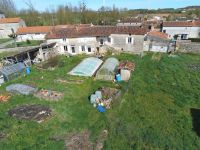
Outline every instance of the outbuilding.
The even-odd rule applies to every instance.
[[[119,61],[115,58],[108,58],[99,70],[96,75],[96,79],[105,80],[114,80],[115,78],[116,70],[119,64]]]
[[[9,65],[11,66],[6,66],[0,69],[0,74],[4,76],[3,77],[4,81],[8,81],[13,79],[21,75],[25,75],[26,73],[26,66],[22,63],[16,63],[18,64]]]

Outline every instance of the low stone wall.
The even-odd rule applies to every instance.
[[[177,46],[177,52],[188,53],[200,53],[200,43],[196,43],[192,42],[190,43],[186,42],[188,43],[178,43]]]

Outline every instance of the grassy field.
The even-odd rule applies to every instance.
[[[195,55],[183,54],[176,57],[169,57],[165,54],[147,54],[142,58],[132,55],[124,54],[116,57],[122,60],[130,60],[136,62],[136,69],[133,74],[129,83],[120,83],[123,93],[122,97],[113,105],[112,109],[108,110],[103,114],[99,113],[96,109],[92,107],[88,100],[88,96],[98,88],[104,86],[114,87],[118,85],[113,83],[101,81],[96,81],[91,78],[84,78],[84,83],[80,85],[72,84],[63,84],[55,83],[54,80],[59,78],[66,79],[81,79],[79,78],[70,76],[66,74],[86,56],[80,56],[67,58],[63,57],[64,67],[59,67],[51,71],[39,70],[33,66],[31,75],[25,77],[21,77],[0,87],[0,91],[4,92],[6,86],[12,83],[22,83],[35,85],[39,88],[51,89],[64,92],[65,96],[64,99],[58,102],[51,102],[40,100],[32,96],[25,96],[17,95],[13,96],[9,102],[5,103],[0,103],[0,131],[7,134],[7,138],[0,140],[0,149],[5,150],[15,149],[19,150],[26,149],[34,149],[41,150],[46,149],[51,150],[60,149],[65,149],[64,141],[53,141],[49,138],[59,135],[64,135],[85,130],[89,130],[91,134],[91,141],[95,141],[102,130],[108,130],[108,137],[104,144],[104,149],[109,150],[163,149],[198,150],[200,146],[200,139],[197,134],[193,129],[193,121],[190,110],[192,108],[200,108],[200,72],[187,67],[191,64],[200,64],[200,55]],[[53,109],[53,117],[40,124],[28,121],[20,121],[13,118],[9,117],[7,111],[14,107],[23,104],[43,104],[48,106]]]
[[[17,42],[16,45],[17,47],[21,47],[34,46],[40,45],[42,42],[41,41],[31,40],[29,42],[25,41],[26,42]],[[11,44],[6,46],[6,48],[14,48],[15,47],[15,43],[13,43]]]
[[[5,39],[0,39],[0,44],[7,42],[13,39],[7,38]]]

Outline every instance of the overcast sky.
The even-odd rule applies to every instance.
[[[177,8],[194,5],[200,5],[200,0],[84,0],[89,8],[96,10],[102,6],[103,5],[112,7],[114,4],[116,7],[123,8],[133,9],[146,8],[150,9],[165,8]],[[41,11],[43,11],[47,8],[52,8],[52,7],[56,8],[59,5],[64,5],[68,3],[70,3],[75,6],[75,5],[78,6],[78,3],[83,0],[36,0],[31,0],[35,8]],[[27,6],[24,2],[29,0],[12,0],[15,2],[18,9],[27,8]]]

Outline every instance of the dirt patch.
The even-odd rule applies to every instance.
[[[63,67],[64,65],[64,60],[59,58],[60,57],[54,57],[50,58],[50,59],[46,61],[36,65],[36,67],[40,70],[55,70],[56,67]]]
[[[90,143],[89,137],[90,135],[88,131],[83,131],[85,132],[70,135],[70,137],[69,135],[65,141],[66,148],[69,150],[93,150],[93,146],[91,141]]]
[[[103,150],[103,145],[106,140],[108,135],[108,131],[107,130],[103,130],[100,134],[97,141],[96,146],[96,150]]]
[[[11,96],[4,95],[0,95],[0,104],[2,102],[6,102],[10,100]]]
[[[82,80],[74,79],[67,79],[69,80],[61,79],[57,79],[55,80],[54,81],[54,82],[64,84],[81,84],[85,81]]]
[[[67,150],[98,150],[103,150],[103,144],[107,138],[108,134],[108,132],[107,130],[103,130],[100,134],[98,138],[94,143],[90,141],[90,134],[88,130],[87,130],[80,133],[75,133],[68,135],[60,136],[51,138],[51,140],[57,141],[64,140],[65,144]]]
[[[34,94],[34,96],[40,99],[42,99],[50,101],[57,101],[63,98],[64,97],[64,93],[59,92],[50,90],[45,90],[43,89]]]
[[[8,111],[8,114],[12,117],[14,117],[18,119],[27,120],[33,120],[38,122],[39,123],[43,122],[45,120],[50,116],[51,116],[52,111],[49,107],[41,105],[22,105],[24,106],[20,106],[12,109]]]

